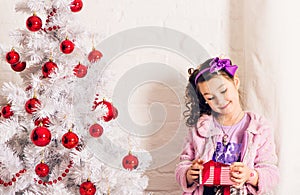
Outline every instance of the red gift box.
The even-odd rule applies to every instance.
[[[224,189],[224,195],[229,193],[230,195],[230,186],[234,184],[230,179],[230,166],[226,164],[217,162],[215,162],[212,160],[209,161],[203,164],[204,169],[203,167],[202,171],[200,171],[199,176],[199,184],[201,184],[205,186],[216,186],[218,185],[225,186]]]

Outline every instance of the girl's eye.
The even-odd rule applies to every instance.
[[[211,97],[207,98],[207,100],[213,100],[214,98],[215,97]]]
[[[222,94],[226,93],[227,89],[227,87],[225,90],[221,91]]]

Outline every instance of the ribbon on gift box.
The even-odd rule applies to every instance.
[[[224,186],[224,195],[230,195],[230,186],[234,184],[230,179],[230,166],[226,164],[217,162],[215,162],[212,160],[209,161],[203,164],[203,168],[201,172],[200,170],[199,177],[199,184],[201,184],[207,186],[214,186],[219,185]]]

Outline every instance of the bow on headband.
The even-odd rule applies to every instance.
[[[195,85],[197,85],[197,81],[200,76],[204,73],[208,71],[211,73],[213,73],[217,72],[222,69],[229,74],[229,75],[234,76],[235,73],[238,67],[237,65],[231,65],[231,63],[229,59],[220,59],[217,57],[210,62],[209,67],[204,69],[197,74],[195,78]]]

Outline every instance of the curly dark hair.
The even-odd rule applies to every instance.
[[[188,109],[183,112],[183,114],[186,119],[186,125],[190,127],[195,125],[200,117],[205,114],[210,115],[214,112],[212,110],[210,107],[206,102],[195,83],[195,78],[199,72],[209,67],[210,63],[213,59],[213,58],[207,60],[196,69],[190,68],[188,71],[189,75],[189,80],[188,84],[186,88],[185,97],[185,103],[187,108]],[[198,79],[197,78],[197,83],[207,81],[216,76],[217,74],[222,75],[226,78],[233,81],[234,76],[232,76],[225,71],[221,70],[217,72],[219,73],[210,73],[210,71],[207,71],[200,75]]]

